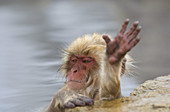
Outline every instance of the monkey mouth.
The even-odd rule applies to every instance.
[[[70,80],[66,82],[74,82],[81,83],[81,81],[74,80]]]

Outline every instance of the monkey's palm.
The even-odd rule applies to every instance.
[[[113,64],[121,60],[121,58],[123,58],[127,52],[131,50],[140,40],[141,39],[137,37],[137,36],[141,29],[141,27],[138,27],[137,29],[138,24],[137,20],[126,34],[125,32],[127,27],[127,26],[129,22],[129,20],[127,19],[122,26],[121,30],[120,31],[116,37],[111,41],[109,37],[107,35],[103,35],[103,39],[104,39],[107,45],[106,53],[108,57],[110,63]]]

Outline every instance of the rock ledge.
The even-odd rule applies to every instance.
[[[78,108],[70,109],[66,110],[66,112],[107,112],[148,112],[170,112],[170,75],[166,76],[162,76],[157,78],[153,80],[149,80],[140,85],[131,93],[129,97],[122,98],[111,101],[96,101],[94,106],[76,107]]]

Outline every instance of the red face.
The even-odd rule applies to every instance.
[[[70,89],[79,89],[83,88],[88,80],[89,75],[88,77],[89,70],[93,68],[94,63],[94,59],[90,57],[82,56],[72,56],[70,59],[69,66],[69,70],[66,77],[67,81],[67,84]]]

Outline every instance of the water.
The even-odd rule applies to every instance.
[[[101,33],[108,33],[114,36],[121,26],[120,22],[122,22],[126,17],[121,15],[122,13],[119,7],[119,3],[112,1],[107,0],[107,1],[98,0],[98,2],[89,0],[85,1],[73,0],[66,1],[66,0],[59,1],[49,0],[43,0],[29,1],[23,0],[3,1],[1,0],[0,3],[0,92],[0,112],[36,112],[41,111],[44,107],[48,105],[55,94],[64,84],[64,79],[61,74],[57,71],[61,62],[61,51],[71,42],[78,37],[84,34],[96,32]],[[133,78],[127,77],[123,77],[122,86],[123,95],[128,96],[129,94],[139,83],[144,81],[147,77],[142,77],[140,81]],[[134,50],[131,54],[137,57],[139,56],[134,53],[139,52]],[[143,48],[139,45],[138,50]],[[167,73],[168,69],[165,69],[165,73]],[[152,73],[150,72],[143,72],[146,73]],[[170,65],[167,62],[166,65]]]

